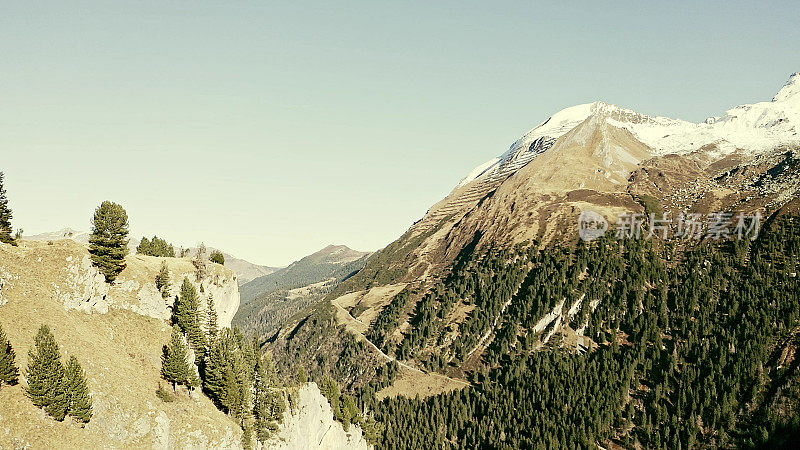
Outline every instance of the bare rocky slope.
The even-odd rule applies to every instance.
[[[292,407],[286,411],[283,424],[266,447],[278,449],[295,450],[317,449],[326,450],[351,449],[366,449],[370,447],[364,439],[360,428],[356,426],[350,426],[346,432],[341,423],[334,421],[331,407],[315,383],[308,383],[290,392]]]

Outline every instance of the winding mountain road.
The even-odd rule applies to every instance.
[[[364,342],[374,350],[384,359],[388,361],[395,361],[399,366],[411,371],[427,376],[431,376],[464,386],[470,386],[470,383],[463,380],[456,379],[434,372],[427,372],[399,360],[395,357],[387,354],[368,339],[359,329],[360,327],[354,326],[355,322],[365,328],[363,329],[368,329],[369,325],[352,316],[348,311],[337,302],[338,298],[330,301],[335,307],[337,311],[337,320],[344,324],[347,330],[353,334],[359,340]]]

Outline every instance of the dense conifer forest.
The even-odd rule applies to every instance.
[[[800,247],[800,219],[783,217],[768,224],[756,240],[705,241],[689,246],[659,241],[604,239],[596,242],[538,250],[533,246],[464,256],[451,275],[414,305],[410,330],[400,342],[381,341],[395,321],[402,302],[386,307],[371,332],[382,346],[402,359],[413,357],[425,362],[431,370],[453,371],[463,364],[484,333],[494,327],[495,333],[477,368],[469,372],[473,387],[424,399],[395,398],[378,401],[363,399],[385,431],[379,438],[379,448],[594,448],[612,443],[628,448],[786,447],[800,430],[800,357],[800,281],[797,276]],[[563,335],[541,343],[549,328],[536,328],[543,316],[563,301],[566,306],[577,305],[572,321],[591,342],[584,347],[565,345]],[[442,325],[451,308],[459,301],[475,306],[456,334]]]

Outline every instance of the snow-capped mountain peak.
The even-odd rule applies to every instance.
[[[561,110],[531,130],[513,144],[505,153],[478,166],[474,169],[458,184],[457,188],[465,185],[481,177],[497,176],[518,169],[551,146],[553,142],[579,124],[595,112],[600,105],[607,105],[601,101],[573,106]]]
[[[473,169],[456,187],[461,187],[479,178],[499,178],[514,172],[551,147],[556,140],[592,116],[597,116],[610,120],[614,120],[626,123],[637,124],[665,122],[666,123],[683,123],[674,119],[658,118],[653,118],[619,106],[601,101],[578,105],[566,108],[558,112],[536,127],[532,129],[519,139],[503,154]]]
[[[771,101],[738,106],[730,109],[723,116],[709,118],[705,122],[697,124],[682,121],[666,122],[650,127],[626,124],[621,126],[628,128],[638,139],[652,148],[655,154],[661,155],[670,153],[685,154],[709,145],[715,145],[717,157],[739,151],[751,154],[757,154],[780,145],[800,143],[800,94],[800,75],[795,73]]]
[[[793,73],[787,82],[775,96],[772,101],[775,102],[800,102],[800,72]]]
[[[733,107],[722,116],[712,117],[701,123],[696,123],[664,117],[649,116],[602,101],[578,105],[561,110],[517,140],[505,153],[475,168],[457,185],[456,190],[478,179],[495,180],[512,174],[552,146],[556,140],[593,115],[599,116],[611,125],[628,130],[641,142],[650,147],[654,156],[670,154],[687,154],[705,147],[712,156],[720,157],[738,151],[755,154],[786,144],[800,144],[800,71],[793,74],[771,101]]]

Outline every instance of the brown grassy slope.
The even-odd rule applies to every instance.
[[[70,422],[55,422],[30,403],[23,393],[24,377],[19,386],[1,388],[0,397],[0,448],[13,448],[29,445],[33,448],[58,448],[226,446],[238,443],[237,426],[202,395],[192,400],[185,393],[175,403],[165,404],[154,395],[160,379],[160,358],[162,346],[169,340],[170,327],[163,321],[112,307],[107,314],[66,311],[55,294],[56,289],[66,289],[67,258],[82,259],[87,253],[86,248],[71,241],[59,241],[52,244],[23,241],[18,248],[0,244],[0,277],[3,281],[0,321],[16,352],[18,365],[24,369],[37,328],[48,323],[61,348],[62,355],[76,355],[86,371],[94,405],[94,417],[84,429]],[[136,278],[154,277],[161,260],[131,256],[127,260],[128,266],[118,279],[122,282]],[[112,288],[109,296],[124,302],[134,302],[136,293]],[[177,272],[189,267],[175,263],[172,268]]]

